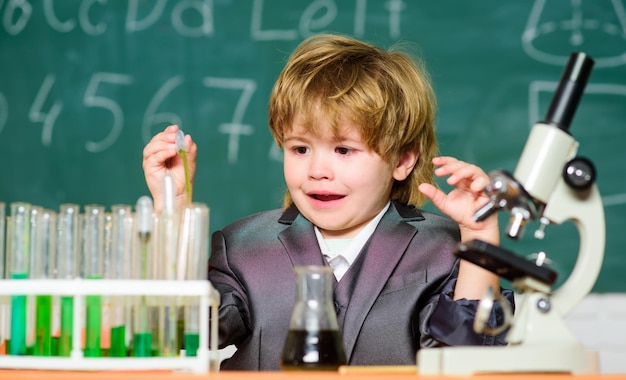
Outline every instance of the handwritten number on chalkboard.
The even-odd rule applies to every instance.
[[[83,101],[87,107],[99,107],[109,110],[113,116],[113,121],[111,129],[109,133],[105,138],[98,142],[88,141],[85,145],[88,152],[100,152],[111,146],[117,139],[123,127],[123,121],[124,117],[123,112],[119,104],[112,99],[102,96],[97,96],[96,94],[101,83],[109,83],[114,84],[127,85],[132,82],[132,77],[125,74],[97,72],[92,77],[87,87]]]
[[[45,78],[33,102],[29,111],[29,120],[34,123],[43,123],[41,139],[44,146],[51,146],[52,134],[56,120],[60,113],[63,107],[63,102],[56,100],[47,113],[42,110],[44,104],[55,81],[55,76],[52,74],[48,74]]]
[[[181,85],[184,81],[182,75],[178,75],[171,78],[163,84],[163,85],[155,94],[148,106],[144,115],[142,126],[142,135],[144,142],[148,142],[152,137],[155,132],[151,128],[158,124],[175,124],[182,128],[183,128],[182,119],[179,115],[169,112],[165,112],[157,113],[158,108],[165,98],[177,87]]]
[[[253,126],[242,123],[244,116],[253,94],[256,91],[257,85],[255,81],[251,79],[241,78],[229,78],[205,77],[203,83],[206,87],[236,90],[241,90],[241,94],[239,98],[230,123],[221,123],[219,129],[220,133],[229,135],[228,152],[228,161],[232,164],[237,162],[239,147],[239,135],[251,135],[255,132]]]

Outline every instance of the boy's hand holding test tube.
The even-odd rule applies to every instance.
[[[155,211],[160,211],[163,206],[162,202],[164,198],[163,192],[163,178],[167,172],[174,178],[177,205],[180,207],[191,202],[191,191],[195,175],[196,164],[197,146],[189,134],[181,137],[182,132],[177,125],[168,126],[164,131],[154,136],[149,144],[147,144],[143,152],[143,168],[149,190],[153,197]],[[185,167],[183,155],[189,164]],[[181,149],[185,154],[180,154]]]

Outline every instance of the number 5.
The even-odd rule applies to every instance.
[[[113,114],[113,124],[110,132],[105,138],[98,142],[88,141],[85,145],[88,152],[100,152],[111,146],[117,139],[123,127],[123,122],[124,116],[121,108],[118,103],[111,99],[101,96],[95,96],[101,82],[116,84],[124,84],[129,85],[132,81],[132,77],[122,74],[98,72],[93,75],[86,89],[83,103],[88,107],[98,107],[107,109]]]

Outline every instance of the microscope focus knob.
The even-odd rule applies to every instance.
[[[568,162],[564,167],[563,176],[567,185],[576,190],[587,190],[592,186],[596,178],[596,171],[592,162],[584,157],[576,157]]]

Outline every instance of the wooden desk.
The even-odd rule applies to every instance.
[[[385,371],[367,372],[358,371],[344,374],[323,372],[221,372],[201,375],[166,372],[118,372],[114,371],[104,372],[66,372],[22,370],[0,370],[0,380],[7,380],[198,380],[202,379],[221,380],[335,380],[407,380],[419,377],[430,380],[466,380],[470,379],[489,380],[503,379],[510,380],[626,380],[626,374],[606,375],[528,374],[495,374],[471,376],[419,376],[413,373]]]

